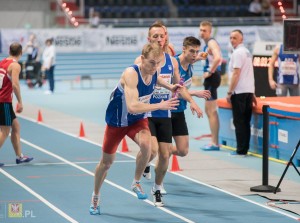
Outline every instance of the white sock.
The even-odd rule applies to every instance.
[[[132,183],[132,185],[139,184],[140,184],[140,180],[138,180],[134,179]]]
[[[99,204],[100,198],[100,193],[97,195],[95,195],[94,191],[92,194],[92,198],[91,203],[92,205],[97,206]]]
[[[20,159],[23,158],[24,154],[23,156],[22,152],[20,156],[18,156],[16,157]]]
[[[155,191],[160,190],[161,192],[162,186],[160,185],[154,184],[154,188],[153,186],[154,190]]]

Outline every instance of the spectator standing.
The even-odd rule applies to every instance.
[[[45,91],[45,94],[53,94],[54,92],[55,85],[54,74],[54,70],[56,62],[56,51],[55,47],[53,43],[53,38],[49,38],[51,39],[47,39],[45,43],[46,45],[46,46],[43,52],[42,58],[43,60],[42,71],[44,71],[49,83],[49,90]]]
[[[90,26],[92,28],[98,28],[100,24],[100,16],[99,12],[93,12],[93,13],[89,20]]]
[[[24,48],[23,53],[26,53],[27,55],[27,62],[36,61],[40,60],[39,59],[39,47],[37,39],[35,34],[31,34],[29,37],[29,39]]]
[[[250,4],[248,10],[251,16],[261,16],[262,10],[262,8],[260,0],[253,0]]]

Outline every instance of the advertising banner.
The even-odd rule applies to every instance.
[[[54,40],[57,52],[61,53],[76,52],[134,52],[141,51],[143,45],[147,42],[148,32],[148,28],[105,28],[94,29],[29,29],[4,29],[0,30],[0,50],[3,54],[7,54],[9,45],[15,41],[20,42],[24,47],[31,33],[36,34],[39,44],[42,49],[45,45],[45,40],[49,38],[54,38]],[[244,44],[252,51],[255,42],[259,40],[262,41],[282,41],[282,26],[268,27],[249,26],[239,27],[229,26],[231,27],[214,27],[212,36],[218,41],[222,50],[223,57],[226,59],[230,48],[229,36],[231,31],[235,29],[239,29],[243,31],[244,35]],[[199,38],[199,27],[170,27],[168,30],[170,42],[174,44],[177,53],[181,53],[183,39],[188,36],[193,36]],[[202,41],[202,47],[205,45]]]

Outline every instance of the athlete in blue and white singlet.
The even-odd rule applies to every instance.
[[[175,109],[179,101],[175,98],[154,104],[149,103],[156,84],[158,83],[162,86],[172,91],[181,87],[167,83],[158,75],[161,65],[163,52],[160,46],[155,43],[144,45],[140,59],[140,63],[131,66],[125,69],[120,78],[119,82],[111,95],[110,101],[106,113],[106,121],[107,123],[104,134],[102,148],[103,151],[101,159],[97,165],[95,171],[94,188],[89,211],[91,215],[100,215],[100,189],[107,175],[108,171],[112,165],[115,159],[117,149],[120,142],[127,136],[130,138],[139,146],[140,150],[137,155],[136,162],[136,166],[133,180],[131,185],[131,189],[136,195],[138,199],[147,199],[147,195],[141,187],[140,180],[144,170],[150,158],[152,149],[151,136],[146,115],[147,112],[155,110],[171,110]]]
[[[268,71],[268,78],[269,84],[271,89],[276,90],[276,95],[279,96],[288,96],[286,95],[295,96],[300,96],[299,79],[299,54],[285,54],[283,51],[283,44],[282,44],[274,49],[273,54],[269,62]],[[278,69],[276,75],[277,82],[274,79],[274,68],[277,61],[278,65]]]
[[[171,83],[174,73],[173,63],[169,54],[164,53],[165,63],[161,68],[161,70],[159,76],[163,78],[167,83]],[[156,86],[150,101],[151,104],[158,103],[163,100],[167,100],[171,98],[172,96],[172,92],[168,90],[157,85]],[[148,113],[148,117],[163,118],[169,118],[171,117],[171,113],[168,109],[168,111],[164,110],[156,110],[158,111],[153,111]]]
[[[191,64],[188,65],[188,69],[186,70],[184,70],[180,63],[179,55],[176,55],[175,57],[178,62],[179,66],[180,80],[180,82],[184,82],[182,84],[188,89],[190,88],[192,83],[193,69],[193,65]],[[177,110],[173,110],[172,112],[183,112],[187,107],[187,101],[181,98],[179,98],[179,105],[177,108]]]
[[[295,54],[284,54],[283,51],[283,45],[281,45],[280,48],[278,56],[278,72],[277,83],[282,84],[290,84],[294,85],[299,84],[299,55]]]
[[[193,65],[195,62],[199,54],[200,44],[201,46],[200,40],[192,36],[189,36],[184,38],[182,52],[180,55],[176,55],[175,58],[178,62],[180,78],[180,84],[185,86],[185,88],[190,89],[192,83],[193,69]],[[187,155],[189,150],[189,134],[184,112],[187,107],[187,101],[179,97],[180,102],[179,107],[178,105],[177,110],[173,110],[171,119],[172,121],[172,135],[176,145],[172,150],[172,154],[183,157]],[[210,98],[210,91],[206,90],[188,90],[191,96],[193,96],[206,99]]]
[[[211,93],[211,98],[205,102],[205,111],[207,115],[212,136],[209,144],[201,148],[204,150],[219,150],[219,126],[220,126],[219,122],[219,118],[217,110],[218,105],[217,104],[217,89],[220,85],[221,81],[221,75],[218,70],[222,62],[222,56],[220,47],[218,43],[212,36],[212,23],[209,21],[202,21],[199,26],[200,36],[204,41],[207,46],[204,50],[208,53],[207,58],[208,64],[204,68],[203,79],[204,77],[204,83],[203,83],[205,90],[209,90]]]
[[[112,93],[110,102],[106,111],[106,123],[111,126],[120,127],[130,126],[139,120],[147,117],[147,113],[134,114],[130,114],[127,109],[124,92],[124,90],[119,80],[118,84]],[[131,68],[135,70],[138,76],[138,83],[137,87],[139,94],[139,101],[146,103],[149,103],[151,97],[153,93],[154,86],[156,85],[157,79],[157,71],[153,76],[151,82],[148,84],[144,83],[138,65],[132,65]]]
[[[209,39],[203,49],[203,51],[208,53],[203,69],[203,72],[210,72],[212,76],[205,78],[204,83],[203,83],[206,90],[210,90],[212,95],[211,101],[212,100],[216,100],[217,98],[217,89],[219,86],[221,82],[221,65],[222,61],[219,62],[214,72],[212,72],[212,67],[214,59],[214,56],[209,52],[208,43],[209,41],[213,40],[218,44],[216,40],[213,38],[209,38]]]

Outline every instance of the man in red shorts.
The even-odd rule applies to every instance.
[[[127,135],[140,146],[140,150],[137,156],[135,175],[131,188],[136,194],[139,199],[147,199],[147,194],[145,194],[140,184],[140,179],[145,168],[149,160],[151,153],[151,135],[148,125],[147,112],[157,110],[174,110],[178,103],[178,99],[174,98],[154,104],[149,104],[151,96],[152,96],[156,83],[174,92],[182,86],[178,85],[173,85],[166,82],[159,76],[162,50],[157,43],[150,43],[145,45],[142,51],[141,63],[128,67],[123,73],[119,82],[111,95],[111,99],[106,111],[106,127],[103,145],[103,152],[101,160],[97,166],[95,172],[95,181],[90,210],[90,215],[96,215],[100,214],[100,208],[99,204],[100,196],[100,189],[104,181],[108,171],[114,160],[117,148],[121,140]]]

